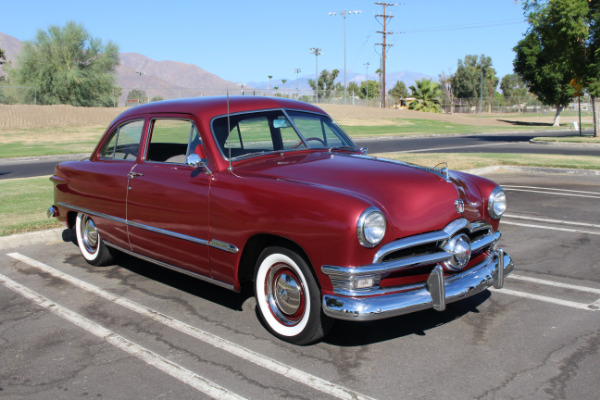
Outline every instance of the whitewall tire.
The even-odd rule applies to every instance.
[[[77,241],[80,251],[85,260],[91,265],[100,266],[111,264],[114,260],[110,251],[103,242],[92,218],[86,214],[78,213],[75,226]]]
[[[328,319],[322,312],[319,288],[311,272],[310,268],[301,256],[295,252],[284,247],[269,247],[262,252],[257,263],[254,285],[258,315],[272,333],[283,340],[297,344],[309,344],[322,338],[330,324]]]

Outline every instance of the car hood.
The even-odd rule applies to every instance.
[[[236,171],[277,179],[284,179],[300,183],[323,186],[333,190],[346,192],[353,196],[362,198],[386,213],[396,234],[400,237],[441,229],[454,219],[464,217],[470,220],[480,219],[482,215],[480,196],[476,186],[465,180],[450,176],[449,180],[434,170],[389,160],[344,153],[315,152],[302,154],[284,154],[253,161],[244,165]],[[455,202],[459,199],[463,201],[466,210],[462,214],[458,212]]]

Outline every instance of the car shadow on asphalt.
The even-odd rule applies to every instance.
[[[100,267],[89,265],[79,253],[70,255],[65,258],[65,263],[88,270],[92,273],[97,273],[103,269],[107,278],[121,279],[124,285],[128,285],[127,279],[117,272],[121,268],[127,270],[132,273],[169,286],[176,289],[236,311],[242,311],[244,302],[254,294],[244,291],[238,293],[201,280],[140,259],[121,252],[115,252],[115,262],[112,266]],[[63,241],[70,242],[77,247],[77,240],[72,230],[65,229],[62,235]],[[139,290],[139,286],[135,288]]]
[[[461,318],[470,313],[479,313],[478,307],[490,297],[491,293],[487,290],[476,295],[448,305],[445,311],[439,312],[431,309],[387,319],[365,322],[343,321],[335,321],[329,334],[323,339],[323,343],[344,347],[354,347],[383,342],[413,335],[424,336],[431,330]],[[124,277],[120,269],[125,269],[136,275],[161,283],[194,296],[228,308],[234,311],[257,313],[253,307],[244,306],[248,299],[255,297],[248,285],[240,294],[215,285],[154,264],[120,252],[116,255],[116,264],[106,267],[97,267],[87,264],[78,251],[66,257],[65,262],[76,267],[85,269],[92,273],[96,273],[103,269],[107,278],[121,279],[126,286],[130,284],[129,277]],[[77,246],[76,238],[72,230],[66,229],[63,233],[63,240]],[[141,290],[140,286],[136,284],[136,290]]]
[[[324,339],[326,343],[337,346],[353,347],[367,345],[391,340],[413,335],[426,336],[428,331],[449,323],[461,318],[470,313],[479,313],[478,307],[492,295],[488,289],[478,294],[448,305],[445,311],[441,312],[430,309],[387,319],[365,322],[337,321],[328,336]]]

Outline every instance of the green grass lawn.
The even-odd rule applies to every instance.
[[[46,211],[53,203],[53,186],[48,177],[0,180],[0,236],[5,236],[17,233],[45,229],[62,226],[53,219],[48,219],[46,215]]]

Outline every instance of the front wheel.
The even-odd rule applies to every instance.
[[[258,260],[254,284],[257,303],[257,309],[259,316],[273,334],[283,340],[300,345],[308,344],[321,339],[326,333],[331,323],[321,310],[320,291],[308,265],[302,257],[292,250],[282,247],[269,247],[264,250]]]
[[[91,217],[82,213],[78,213],[75,227],[77,240],[80,251],[87,263],[96,266],[102,266],[111,264],[114,260],[113,256],[102,240],[94,222]]]

